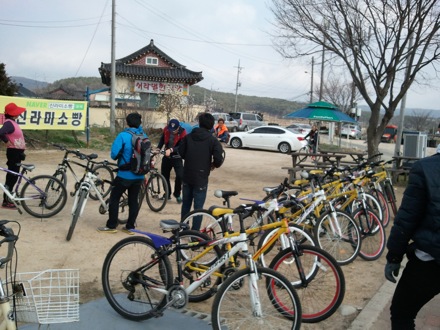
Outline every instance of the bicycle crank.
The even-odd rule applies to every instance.
[[[167,302],[168,300],[167,306],[171,305],[172,306],[177,309],[179,309],[183,308],[187,305],[188,301],[188,296],[185,290],[179,285],[175,284],[170,287],[167,294]]]

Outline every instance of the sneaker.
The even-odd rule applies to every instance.
[[[103,227],[98,227],[97,230],[98,232],[107,233],[117,233],[117,230],[113,228]]]
[[[125,228],[124,228],[122,229],[121,230],[121,231],[129,235],[133,235],[136,234],[129,229]]]
[[[182,203],[182,199],[179,195],[177,198],[176,196],[176,200],[178,204]]]
[[[10,202],[3,202],[2,204],[2,208],[13,210],[16,210],[16,208],[15,204],[14,204]]]

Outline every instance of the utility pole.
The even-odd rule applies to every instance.
[[[319,101],[323,100],[322,99],[323,94],[324,76],[324,67],[325,53],[325,49],[323,45],[322,52],[321,69],[320,85],[319,96]]]
[[[110,132],[113,136],[115,133],[115,95],[116,75],[115,70],[116,72],[115,57],[115,1],[117,0],[112,0],[112,23],[111,46],[111,97],[110,120]]]
[[[310,103],[313,103],[313,87],[314,71],[314,57],[312,57],[312,63],[311,74],[311,78],[310,95]]]
[[[404,124],[404,115],[406,104],[406,97],[407,93],[405,93],[402,98],[400,105],[399,123],[397,131],[397,139],[395,145],[394,156],[399,156],[400,154],[402,135],[403,128]],[[406,80],[408,78],[410,70],[409,64],[410,66],[410,57],[408,54],[407,61],[407,68],[405,76]],[[411,35],[409,39],[408,47],[408,51],[409,55],[411,53],[411,49],[413,45],[413,35]]]
[[[237,101],[238,93],[238,89],[241,85],[241,83],[239,81],[239,76],[242,68],[244,67],[240,67],[240,60],[238,61],[237,74],[236,90],[235,95],[235,108],[234,112],[237,112]]]

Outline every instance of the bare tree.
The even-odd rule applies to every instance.
[[[431,125],[432,119],[432,111],[430,111],[416,112],[414,109],[412,112],[412,116],[406,116],[405,120],[408,126],[412,127],[413,128],[418,131],[426,131],[432,124]]]
[[[383,130],[393,116],[398,104],[418,76],[423,75],[423,79],[427,80],[429,71],[436,75],[440,52],[438,34],[440,26],[439,0],[416,1],[412,0],[328,0],[317,1],[303,0],[272,0],[273,4],[271,9],[274,14],[277,28],[275,43],[277,50],[285,57],[294,58],[316,54],[324,50],[331,55],[334,62],[344,66],[350,74],[356,87],[371,110],[371,114],[367,131],[369,155],[376,154]]]
[[[322,98],[335,105],[344,113],[349,114],[352,106],[358,102],[360,98],[359,92],[353,90],[353,83],[348,83],[339,77],[332,77],[327,80],[323,83],[322,94]],[[314,93],[319,94],[320,86],[316,86]]]
[[[185,102],[184,98],[186,97],[184,96],[183,96],[181,92],[175,89],[170,89],[165,92],[167,93],[161,94],[159,95],[160,99],[160,103],[158,109],[157,107],[157,111],[158,111],[165,114],[168,122],[171,118],[174,112],[182,106]]]

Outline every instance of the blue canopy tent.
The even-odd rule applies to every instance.
[[[322,121],[344,123],[358,123],[353,118],[339,110],[336,106],[330,103],[322,101],[318,101],[310,104],[305,108],[296,111],[291,113],[284,116],[286,118],[297,118],[313,120],[318,121]]]

